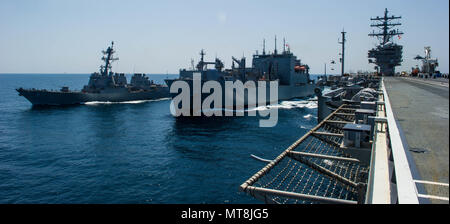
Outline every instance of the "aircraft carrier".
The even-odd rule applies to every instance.
[[[102,60],[106,63],[100,67],[100,72],[96,72],[91,74],[88,85],[85,85],[81,91],[72,91],[67,87],[63,87],[58,91],[54,91],[43,89],[30,89],[18,88],[19,95],[23,96],[35,106],[46,105],[67,105],[82,104],[88,102],[118,102],[142,100],[149,100],[169,97],[169,91],[168,87],[164,85],[156,84],[144,74],[134,74],[131,79],[128,85],[125,73],[114,73],[111,71],[112,67],[112,62],[119,59],[113,57],[115,52],[114,47],[113,41],[106,51],[102,51],[103,55]]]
[[[351,77],[344,75],[344,64],[342,60],[342,69],[341,76],[336,76],[332,82],[324,82],[332,85],[337,88],[323,95],[320,90],[316,90],[316,94],[318,98],[318,121],[320,122],[334,110],[343,104],[348,103],[356,103],[362,101],[375,101],[376,95],[373,81],[377,82],[377,78],[372,78],[375,76],[364,76],[358,75]],[[375,68],[378,76],[393,76],[395,73],[395,67],[401,65],[402,59],[402,46],[395,43],[394,36],[399,36],[405,33],[398,30],[394,30],[393,27],[401,25],[401,23],[391,21],[401,19],[401,16],[388,16],[389,11],[386,8],[382,17],[379,16],[369,19],[377,22],[369,26],[378,28],[382,31],[378,32],[373,31],[368,36],[378,38],[380,42],[376,47],[368,51],[369,63],[376,64]],[[343,39],[342,44],[345,44],[345,32],[343,32]],[[342,59],[344,58],[344,50],[342,53]],[[325,81],[330,77],[324,77]]]
[[[398,35],[400,31],[390,31],[385,27],[398,25],[387,22],[401,17],[388,17],[386,8],[384,18],[377,17],[371,20],[382,20],[383,35],[370,34],[381,38],[381,44],[375,49],[369,50],[369,57],[376,58],[377,72],[370,76],[341,77],[333,83],[340,85],[338,89],[322,95],[321,90],[316,91],[318,98],[318,125],[295,141],[273,160],[265,159],[252,155],[250,156],[267,164],[239,186],[241,191],[265,203],[276,204],[414,204],[441,203],[449,204],[448,165],[448,81],[400,77],[392,77],[395,73],[395,66],[401,62],[401,46],[389,41],[393,35]]]

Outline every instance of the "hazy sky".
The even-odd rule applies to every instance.
[[[247,66],[251,65],[251,56],[257,50],[262,51],[262,41],[265,37],[267,51],[273,51],[275,34],[278,38],[278,49],[282,49],[282,37],[286,38],[292,52],[311,67],[311,74],[324,73],[324,63],[334,60],[338,61],[340,46],[337,42],[343,27],[347,33],[346,54],[346,72],[361,70],[373,70],[373,64],[368,64],[367,51],[377,43],[376,39],[367,36],[372,31],[370,17],[382,16],[386,7],[394,15],[403,17],[399,29],[405,33],[400,40],[396,37],[396,42],[404,46],[402,66],[397,67],[397,71],[408,70],[420,62],[412,59],[418,54],[423,55],[423,46],[431,46],[432,56],[438,58],[441,72],[449,72],[449,0],[378,0],[374,1],[358,0],[265,1],[257,0],[217,1],[211,0],[167,1],[129,0],[125,1],[81,0],[0,0],[0,73],[89,73],[97,71],[100,65],[101,50],[105,49],[114,40],[119,61],[114,64],[113,71],[129,73],[135,72],[154,73],[178,73],[179,68],[189,68],[191,57],[198,63],[200,50],[205,48],[207,61],[213,61],[216,55],[223,60],[228,69],[231,65],[231,56],[240,57],[244,54],[247,58]],[[340,65],[334,65],[335,70],[326,73],[338,73]]]

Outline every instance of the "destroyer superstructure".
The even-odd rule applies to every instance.
[[[119,59],[114,57],[114,43],[113,41],[106,51],[102,51],[103,55],[102,59],[105,64],[100,66],[100,71],[91,74],[88,85],[85,85],[81,91],[72,91],[67,87],[63,87],[58,91],[30,89],[18,88],[19,95],[23,96],[27,99],[34,105],[65,105],[80,104],[93,101],[108,102],[117,102],[141,100],[148,100],[169,97],[168,87],[160,84],[156,84],[152,81],[144,74],[134,74],[129,85],[124,73],[112,73],[112,62]]]

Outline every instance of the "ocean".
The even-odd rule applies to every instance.
[[[136,101],[121,103],[94,102],[83,105],[64,107],[35,108],[15,91],[17,87],[56,89],[65,86],[79,90],[88,82],[89,74],[0,74],[0,203],[162,203],[217,203],[221,204],[236,203],[261,203],[254,198],[239,191],[239,185],[267,164],[251,158],[252,154],[265,159],[273,159],[299,138],[317,124],[317,105],[315,101],[306,99],[296,99],[278,103],[278,124],[273,128],[259,128],[259,118],[250,116],[203,119],[177,119],[170,114],[170,100]],[[178,75],[156,75],[148,75],[159,84],[166,78],[174,78]]]

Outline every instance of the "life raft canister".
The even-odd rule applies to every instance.
[[[298,66],[298,65],[294,67],[295,72],[298,72],[302,70],[306,70],[306,67],[304,66]]]

